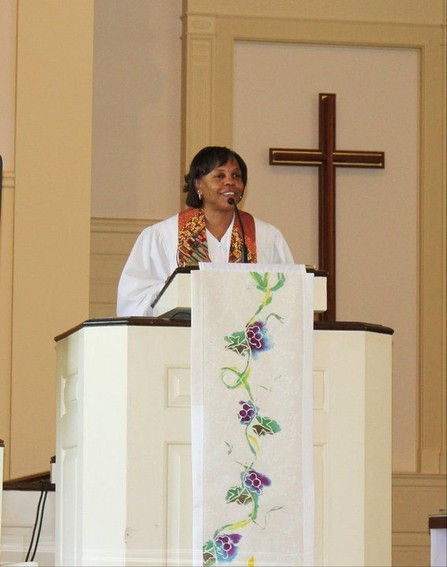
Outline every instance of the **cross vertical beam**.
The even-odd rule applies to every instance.
[[[319,106],[319,147],[322,153],[322,159],[319,169],[319,237],[318,243],[319,249],[319,268],[328,271],[327,300],[328,309],[325,314],[331,321],[336,319],[336,228],[336,203],[335,199],[336,187],[336,179],[333,152],[335,148],[335,96],[327,96],[320,93]]]
[[[344,151],[336,150],[336,94],[319,93],[319,149],[269,148],[269,164],[274,165],[317,166],[319,170],[319,268],[328,272],[327,287],[327,310],[322,316],[323,320],[336,321],[336,167],[369,168],[383,169],[385,165],[385,159],[384,152],[370,151]]]

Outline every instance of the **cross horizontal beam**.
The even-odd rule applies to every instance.
[[[319,150],[279,148],[271,148],[269,151],[269,165],[319,166],[325,164],[329,157]],[[384,152],[374,152],[352,151],[346,151],[334,151],[331,156],[332,160],[332,165],[336,167],[368,168],[383,169],[385,166]]]

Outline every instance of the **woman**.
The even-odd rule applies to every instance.
[[[243,262],[243,242],[245,238],[247,261],[268,264],[293,263],[293,258],[286,242],[279,230],[267,223],[253,218],[250,214],[240,211],[242,229],[234,207],[241,201],[247,181],[247,167],[242,158],[235,152],[225,147],[211,146],[202,149],[192,160],[189,172],[185,177],[186,204],[190,207],[171,217],[146,228],[138,238],[123,270],[118,287],[117,316],[152,316],[151,304],[161,290],[166,280],[178,266],[196,266],[200,262]]]

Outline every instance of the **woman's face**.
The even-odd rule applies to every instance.
[[[198,194],[202,199],[204,208],[211,210],[227,211],[233,209],[233,205],[228,204],[228,198],[233,198],[236,204],[241,200],[244,188],[244,185],[242,180],[240,167],[235,159],[231,159],[225,163],[216,167],[207,174],[203,176],[195,182],[196,190]]]

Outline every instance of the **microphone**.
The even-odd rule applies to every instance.
[[[238,208],[234,199],[230,197],[227,201],[229,205],[233,206],[239,222],[240,228],[241,226],[242,240],[242,263],[248,263],[248,256],[245,238],[245,233],[244,228]]]

